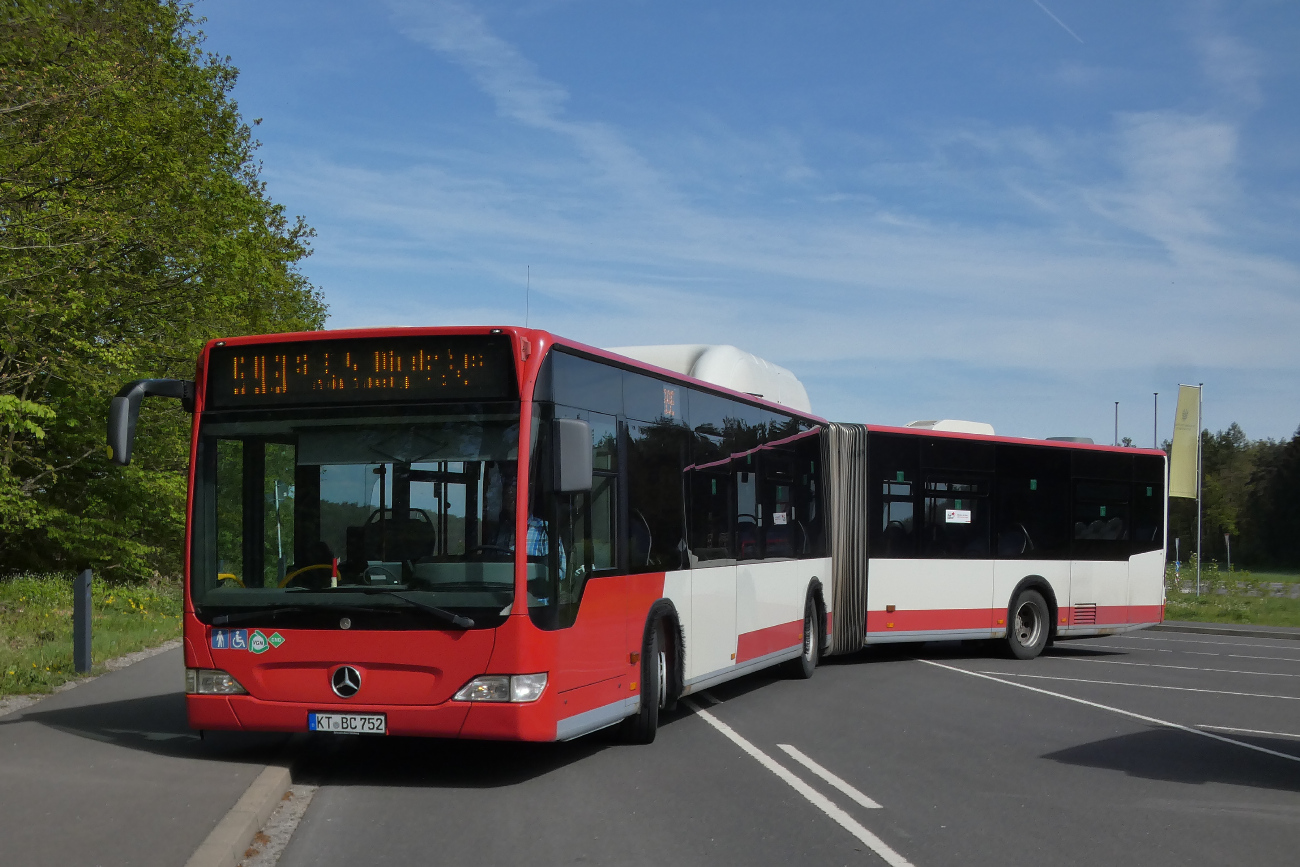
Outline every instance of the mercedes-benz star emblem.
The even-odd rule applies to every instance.
[[[331,678],[331,684],[334,692],[339,696],[346,699],[355,696],[360,689],[361,677],[357,669],[346,665],[336,669]]]

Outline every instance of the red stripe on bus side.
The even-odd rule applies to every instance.
[[[1005,611],[998,609],[950,609],[946,610],[901,610],[893,612],[869,611],[867,617],[867,632],[905,632],[932,630],[995,629],[994,620],[999,614],[1005,619]]]
[[[778,651],[787,649],[801,644],[803,637],[803,620],[798,620],[738,635],[736,662],[741,663]]]

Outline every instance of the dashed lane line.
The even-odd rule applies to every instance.
[[[1054,657],[1049,658],[1094,663],[1111,664],[1181,670],[1243,674],[1265,676],[1300,677],[1300,673],[1288,673],[1266,672],[1243,670],[1234,670],[1165,664],[1147,663],[1068,656],[1064,657]]]
[[[1295,762],[1300,763],[1300,756],[1276,751],[1199,729],[1152,717],[1068,695],[992,676],[988,674],[969,670],[921,658],[919,662],[969,676],[988,680],[1021,689],[1053,697],[1107,711],[1153,724],[1170,728]]]
[[[777,746],[810,771],[843,793],[862,806],[869,809],[881,809],[881,805],[876,802],[836,775],[807,756],[792,745],[786,744],[778,744]]]
[[[997,671],[986,671],[979,674],[1083,683],[1106,685],[1111,685],[1190,692],[1196,693],[1228,695],[1242,697],[1253,697],[1300,701],[1300,696],[1292,696],[1269,694],[1264,694],[1159,685],[1053,676],[1025,674]],[[966,672],[973,674],[977,672]]]
[[[682,698],[682,702],[696,714],[796,791],[874,852],[892,867],[914,867],[910,862],[827,798],[743,737],[726,724],[688,698]]]

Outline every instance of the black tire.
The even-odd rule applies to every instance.
[[[661,675],[666,658],[662,621],[656,621],[647,626],[641,658],[640,708],[637,713],[625,719],[620,725],[620,737],[624,742],[634,744],[653,744],[657,732],[659,712],[665,696],[664,679]]]
[[[1048,606],[1042,595],[1037,590],[1023,590],[1016,598],[1008,611],[1007,646],[1013,657],[1024,660],[1032,659],[1040,655],[1046,645],[1051,629],[1051,624]]]
[[[811,593],[806,597],[803,630],[803,648],[800,656],[789,664],[788,670],[792,678],[799,679],[807,679],[811,678],[819,662],[822,642],[820,618],[814,598]]]

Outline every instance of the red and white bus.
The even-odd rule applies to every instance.
[[[466,327],[321,332],[211,341],[199,359],[196,381],[140,380],[123,387],[110,413],[109,440],[116,463],[128,463],[139,403],[147,394],[180,398],[194,411],[184,611],[187,708],[194,729],[328,731],[541,741],[566,740],[619,723],[629,741],[652,741],[660,712],[681,696],[783,662],[794,676],[811,676],[821,654],[899,640],[1002,638],[1017,656],[1032,657],[1051,639],[1137,628],[1161,620],[1165,492],[1163,453],[825,422],[805,411],[531,329]]]

